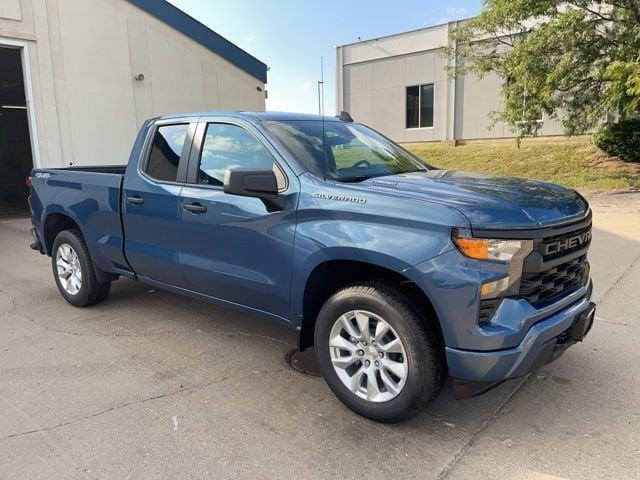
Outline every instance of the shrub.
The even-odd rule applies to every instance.
[[[600,128],[594,135],[594,141],[597,147],[598,147],[610,155],[613,155],[627,161],[640,161],[640,118],[636,118],[613,123],[607,124]]]

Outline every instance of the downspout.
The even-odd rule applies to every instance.
[[[453,77],[449,76],[449,72],[457,73],[457,54],[458,48],[457,41],[451,39],[451,31],[458,28],[458,21],[453,21],[448,23],[447,36],[448,47],[454,51],[453,55],[449,55],[447,59],[447,110],[447,121],[445,135],[445,140],[450,141],[455,144],[457,139],[455,130],[456,120],[456,103],[457,77],[454,75]]]

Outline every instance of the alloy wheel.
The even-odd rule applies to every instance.
[[[330,358],[335,371],[342,383],[359,398],[376,403],[389,401],[399,395],[405,385],[408,374],[408,364],[404,346],[398,334],[388,322],[378,315],[364,310],[353,310],[344,314],[337,319],[332,327],[329,340]]]
[[[77,295],[82,286],[82,271],[79,258],[76,252],[70,245],[65,243],[59,246],[56,253],[56,261],[57,273],[60,284],[65,291],[70,295]]]

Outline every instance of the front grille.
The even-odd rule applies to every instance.
[[[565,233],[549,236],[541,239],[537,246],[545,262],[569,255],[575,252],[588,247],[591,240],[591,232],[592,226],[590,224],[578,229]],[[547,247],[553,247],[553,251],[546,253]],[[558,249],[559,245],[565,248]]]
[[[587,258],[587,251],[591,241],[591,213],[577,222],[549,227],[543,230],[521,232],[509,238],[533,238],[533,251],[524,259],[522,272],[519,284],[515,283],[506,293],[504,297],[523,298],[536,308],[541,308],[558,301],[588,284],[590,267]],[[478,323],[490,322],[500,304],[501,298],[479,300]]]
[[[535,273],[523,273],[521,280],[519,294],[526,299],[535,307],[537,307],[552,303],[569,294],[587,284],[589,277],[589,265],[587,261],[586,254],[543,271]]]

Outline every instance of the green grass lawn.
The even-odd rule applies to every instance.
[[[430,164],[440,168],[493,173],[543,180],[585,190],[628,189],[640,189],[640,164],[625,162],[608,156],[591,144],[590,139],[579,138],[564,141],[524,142],[519,149],[514,142],[494,143],[472,143],[455,147],[438,143],[407,144],[403,146]]]

